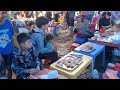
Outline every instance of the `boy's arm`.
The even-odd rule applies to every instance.
[[[22,75],[24,78],[25,76],[25,70],[27,69],[23,68],[22,69],[22,64],[18,64],[20,63],[18,62],[16,57],[15,54],[15,52],[12,60],[12,65],[11,66],[13,71],[17,76]]]

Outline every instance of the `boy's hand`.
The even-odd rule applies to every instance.
[[[34,74],[38,72],[40,70],[36,69],[30,69],[30,74]]]
[[[40,70],[40,66],[38,64],[36,68],[39,72]]]

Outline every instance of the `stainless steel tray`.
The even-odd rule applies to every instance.
[[[81,64],[83,63],[82,57],[80,58],[81,57],[73,56],[76,57],[76,59],[81,59],[81,61],[74,68],[68,68],[64,63],[63,66],[58,65],[58,64],[60,61],[56,62],[56,66],[60,67],[61,68],[65,69],[65,70],[68,70],[71,71],[73,70]],[[64,60],[64,59],[69,59],[69,58],[72,58],[70,56],[65,57],[64,59],[61,60]],[[74,59],[75,59],[75,58]]]

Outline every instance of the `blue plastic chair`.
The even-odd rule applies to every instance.
[[[88,41],[88,39],[86,38],[77,37],[74,42],[74,43],[81,44],[82,44]]]
[[[96,49],[90,52],[86,52],[79,50],[80,51],[74,50],[74,52],[76,52],[80,53],[93,57],[92,62],[92,71],[94,68],[96,56],[98,56],[102,51],[102,65],[104,65],[105,59],[105,45],[98,44],[90,42],[87,42],[82,45],[77,48],[79,48],[83,46],[84,45],[89,45],[94,47]]]

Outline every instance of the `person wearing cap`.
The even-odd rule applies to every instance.
[[[106,29],[111,28],[114,24],[111,18],[111,12],[105,12],[102,14],[102,18],[100,18],[99,23],[99,30],[102,28]]]

